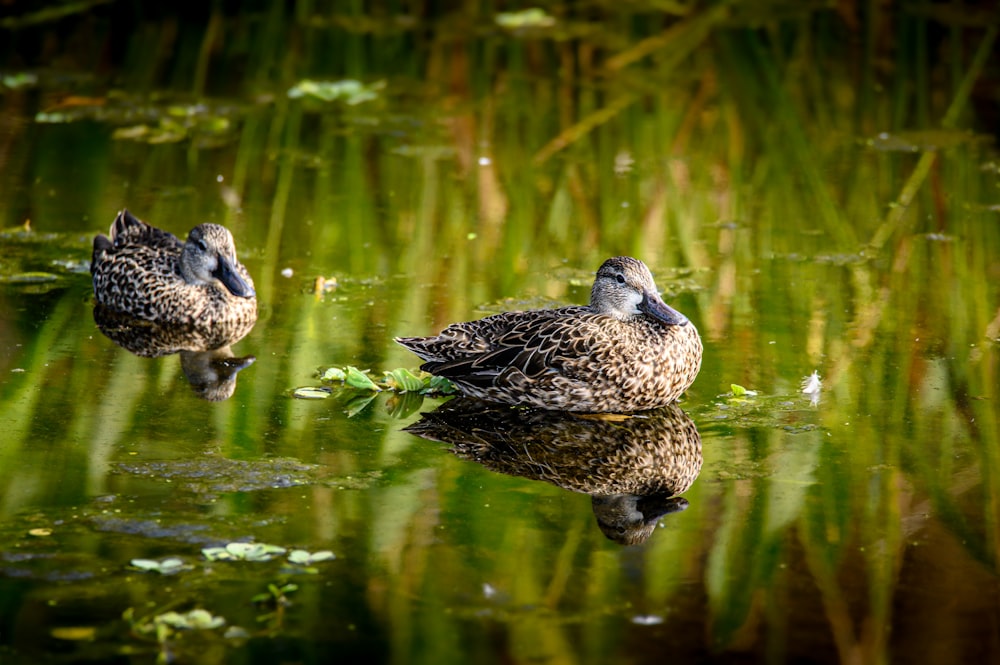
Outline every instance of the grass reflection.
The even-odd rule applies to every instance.
[[[510,33],[497,27],[487,6],[431,17],[392,4],[350,12],[320,3],[264,2],[236,17],[215,6],[208,23],[141,20],[121,48],[120,78],[132,90],[237,97],[241,106],[223,146],[112,140],[110,124],[31,124],[75,86],[41,77],[37,93],[4,87],[0,150],[6,228],[24,223],[60,231],[74,259],[85,255],[80,237],[102,230],[122,205],[174,232],[211,219],[232,228],[259,289],[261,321],[235,352],[259,357],[225,404],[201,404],[189,393],[177,362],[151,362],[118,352],[94,333],[83,273],[62,270],[72,289],[44,297],[18,285],[3,284],[0,503],[9,544],[51,559],[56,572],[93,571],[116,615],[128,604],[202,603],[233,621],[254,622],[246,603],[279,570],[234,571],[229,588],[181,572],[175,592],[123,567],[131,558],[186,554],[215,539],[248,538],[338,553],[330,571],[302,583],[281,629],[319,651],[348,648],[396,662],[640,660],[668,645],[677,653],[781,661],[810,657],[853,663],[928,659],[945,645],[957,654],[996,655],[989,637],[1000,534],[997,320],[1000,230],[996,222],[997,157],[983,137],[952,130],[975,127],[979,86],[995,74],[993,29],[978,30],[931,9],[867,5],[856,15],[805,4],[781,16],[741,3],[718,3],[705,11],[668,3],[659,9],[549,7],[557,27]],[[580,302],[600,261],[620,252],[642,257],[708,341],[703,371],[684,404],[703,433],[705,461],[685,512],[670,516],[641,548],[621,549],[594,528],[588,497],[492,473],[406,434],[381,397],[350,419],[333,403],[290,399],[291,389],[311,382],[317,366],[353,365],[377,371],[416,364],[391,338],[435,332],[447,323],[536,302]],[[299,487],[179,491],[170,476],[125,471],[122,462],[205,457],[259,461],[294,458],[323,470]],[[352,106],[286,97],[296,82],[346,78],[387,82],[378,100]],[[60,612],[19,595],[2,610],[7,624]],[[797,393],[800,379],[816,369],[824,378],[822,401],[814,409]],[[3,587],[21,573],[45,591],[42,572],[7,557]],[[742,411],[720,396],[733,382],[761,392]],[[29,527],[59,523],[68,540],[25,540]],[[206,529],[164,533],[137,528],[172,519]],[[309,286],[316,275],[337,276],[338,288],[317,299]],[[75,581],[75,598],[101,596],[93,581]],[[4,239],[2,270],[15,244]]]

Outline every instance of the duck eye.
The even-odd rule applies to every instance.
[[[626,281],[623,275],[619,274],[617,276],[616,274],[616,279],[619,284],[624,284]]]
[[[202,239],[200,238],[196,240],[196,244],[200,251],[206,251],[208,250],[207,243]]]

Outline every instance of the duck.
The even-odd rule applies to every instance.
[[[597,270],[588,305],[504,312],[473,321],[450,324],[434,337],[398,337],[394,340],[423,359],[421,370],[449,379],[461,394],[492,402],[516,406],[585,413],[630,413],[657,408],[674,402],[692,385],[700,370],[703,346],[696,327],[685,315],[662,301],[649,268],[640,260],[626,256],[609,257]]]
[[[107,235],[99,234],[94,239],[90,269],[96,303],[95,312],[100,308],[103,319],[113,315],[118,327],[126,320],[138,331],[153,325],[158,330],[170,330],[176,338],[184,340],[180,347],[172,350],[207,351],[225,347],[241,339],[251,330],[257,319],[257,303],[253,280],[247,270],[237,259],[234,239],[229,230],[219,224],[203,223],[194,227],[183,242],[173,234],[150,225],[137,218],[126,209],[117,215]]]

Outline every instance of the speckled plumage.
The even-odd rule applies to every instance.
[[[683,509],[688,502],[676,496],[688,490],[699,475],[703,461],[700,435],[693,421],[676,404],[630,416],[587,416],[493,405],[473,398],[455,398],[422,418],[405,430],[426,439],[449,443],[457,456],[478,462],[492,471],[547,482],[568,490],[592,495],[592,506],[600,528],[611,539],[630,544],[645,541],[663,514]]]
[[[422,370],[450,379],[463,394],[506,404],[582,412],[632,412],[659,407],[674,401],[692,384],[700,368],[703,347],[695,326],[682,314],[666,305],[658,294],[652,275],[644,263],[631,257],[614,257],[604,262],[596,276],[589,305],[503,313],[470,322],[451,324],[437,336],[399,338],[395,340],[425,360]]]
[[[219,348],[236,342],[248,333],[256,321],[257,307],[253,282],[245,267],[238,261],[232,236],[226,228],[215,224],[202,224],[192,229],[185,243],[167,232],[145,224],[124,210],[111,225],[109,236],[99,235],[95,238],[91,266],[95,297],[98,304],[114,314],[152,323],[161,328],[176,330],[183,346],[165,352],[182,350],[203,351]]]

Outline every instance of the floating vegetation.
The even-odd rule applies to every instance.
[[[214,615],[203,609],[194,609],[184,613],[170,611],[136,620],[134,614],[134,608],[128,608],[123,614],[123,618],[130,626],[134,634],[155,639],[162,647],[183,631],[205,631],[217,629],[225,625],[226,621],[223,617]]]
[[[152,479],[172,483],[173,487],[201,495],[214,495],[231,492],[243,492],[292,487],[314,483],[322,473],[321,467],[304,463],[296,459],[275,457],[257,460],[235,460],[216,455],[206,455],[193,459],[157,460],[144,461],[140,460],[119,462],[112,465],[112,473]]]
[[[340,390],[343,410],[351,418],[366,409],[382,392],[391,394],[385,405],[393,417],[405,418],[419,409],[425,396],[446,396],[458,393],[452,383],[446,379],[420,371],[416,372],[403,368],[383,372],[383,377],[370,377],[371,370],[361,370],[352,366],[322,368],[318,376],[321,381],[333,385],[319,386],[306,386],[295,389],[291,394],[298,399],[327,399]]]
[[[416,393],[422,395],[448,395],[457,394],[453,384],[445,378],[439,377],[420,371],[415,373],[408,369],[402,368],[383,372],[383,377],[374,379],[370,375],[371,370],[361,370],[353,366],[331,367],[322,370],[319,374],[319,378],[322,382],[330,384],[340,384],[344,388],[373,393],[385,391],[397,393]],[[325,399],[333,393],[330,387],[305,386],[293,390],[293,396],[302,399]]]
[[[294,99],[306,97],[328,102],[340,101],[348,105],[352,106],[377,99],[380,93],[385,87],[385,80],[377,81],[368,85],[353,79],[347,79],[336,81],[317,81],[309,79],[304,79],[288,90],[288,97]]]
[[[146,572],[157,572],[164,575],[177,573],[186,570],[190,570],[194,567],[185,563],[182,559],[175,557],[171,557],[161,560],[145,559],[139,558],[130,560],[130,565],[134,568]]]
[[[757,390],[752,390],[738,384],[731,384],[730,392],[719,395],[712,403],[699,406],[692,406],[692,413],[699,414],[697,420],[722,424],[735,428],[743,428],[760,427],[783,430],[793,433],[810,431],[820,428],[815,421],[816,414],[814,410],[804,407],[802,395],[808,396],[813,407],[818,401],[812,401],[812,396],[817,394],[822,385],[818,373],[814,372],[815,380],[812,375],[805,377],[795,392],[782,394],[764,394]],[[804,393],[805,388],[818,392]]]
[[[314,564],[335,560],[336,556],[332,551],[324,550],[312,552],[302,549],[293,549],[288,554],[287,563],[292,566],[291,571],[286,567],[285,572],[299,573],[318,574],[319,570]]]
[[[295,389],[293,396],[299,399],[306,399],[310,400],[325,399],[331,396],[332,390],[328,388],[307,386]]]
[[[331,551],[327,550],[323,550],[311,553],[309,551],[301,549],[294,549],[288,553],[288,562],[297,565],[311,565],[315,563],[336,559],[336,555]]]
[[[737,397],[756,397],[758,394],[758,392],[754,390],[749,390],[742,386],[738,384],[731,384],[731,392],[732,396]]]
[[[210,547],[202,549],[202,553],[208,561],[241,561],[264,562],[285,554],[288,550],[284,547],[263,543],[232,542],[223,547]]]
[[[105,97],[67,97],[35,114],[35,122],[43,124],[61,124],[82,121],[97,121],[119,126],[112,133],[113,138],[153,144],[174,143],[189,139],[195,139],[199,147],[212,147],[230,142],[235,136],[235,131],[244,112],[243,105],[226,102],[213,103],[170,100],[149,100],[122,93],[111,92]]]
[[[28,72],[22,72],[14,74],[6,74],[0,77],[0,84],[9,89],[14,90],[21,88],[25,88],[34,87],[38,82],[38,78],[36,74]]]
[[[495,18],[496,24],[505,29],[514,31],[531,29],[548,28],[556,25],[556,19],[540,8],[529,8],[519,11],[498,13]]]
[[[311,566],[315,564],[336,559],[336,555],[331,550],[323,550],[312,552],[302,549],[289,549],[281,546],[265,543],[231,542],[224,546],[202,548],[201,552],[208,562],[231,561],[266,562],[287,554],[287,563],[294,566]],[[133,566],[140,567],[135,562],[149,560],[133,560]],[[152,568],[151,564],[147,563],[143,565]]]

